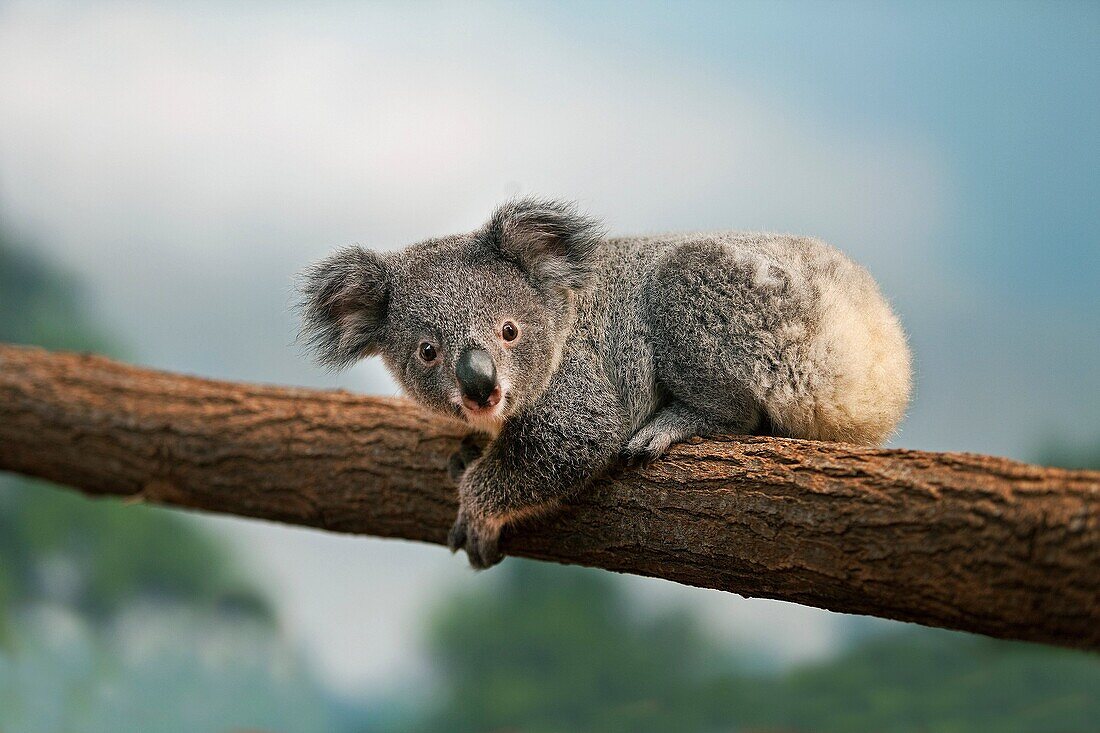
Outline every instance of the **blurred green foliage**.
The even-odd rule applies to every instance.
[[[714,651],[722,646],[699,631],[687,613],[668,613],[653,619],[635,609],[614,576],[602,572],[509,559],[491,584],[453,599],[439,609],[428,638],[442,686],[423,717],[408,726],[407,730],[560,732],[575,731],[855,731],[951,733],[959,732],[1096,731],[1100,725],[1100,661],[1096,655],[897,624],[886,632],[872,633],[825,662],[802,665],[779,674],[755,672],[737,658]]]
[[[213,610],[228,609],[270,619],[271,611],[262,594],[247,585],[226,551],[192,523],[161,509],[143,506],[125,506],[117,500],[90,500],[77,494],[58,490],[42,482],[10,479],[0,483],[0,562],[6,573],[2,583],[8,603],[54,602],[72,608],[91,621],[107,621],[137,599],[208,607]]]
[[[77,279],[49,265],[35,255],[27,243],[16,242],[0,220],[0,341],[24,344],[33,344],[55,349],[88,350],[110,353],[114,350],[103,334],[91,324],[85,315],[84,295]]]
[[[908,627],[865,642],[825,662],[804,666],[779,676],[761,678],[732,674],[712,681],[703,695],[715,712],[715,720],[735,721],[739,727],[792,730],[956,733],[1006,733],[1034,731],[1095,731],[1100,720],[1100,663],[1094,655],[1032,644],[1000,641],[975,636],[915,627]]]
[[[516,729],[536,733],[555,731],[657,731],[698,729],[703,719],[693,705],[695,694],[714,662],[706,640],[687,613],[673,613],[654,618],[636,615],[612,576],[604,573],[509,559],[490,588],[454,598],[436,617],[429,640],[434,663],[445,684],[423,729],[455,732]]]

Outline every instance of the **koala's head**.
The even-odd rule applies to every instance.
[[[431,409],[462,418],[478,428],[491,431],[541,393],[558,367],[563,344],[573,323],[575,295],[592,286],[603,231],[596,222],[577,213],[574,205],[525,198],[502,205],[482,228],[472,233],[428,240],[396,252],[378,253],[358,247],[344,248],[308,269],[302,280],[303,337],[324,364],[339,369],[367,356],[380,355],[390,372],[410,396]]]

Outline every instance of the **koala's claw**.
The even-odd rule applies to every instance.
[[[451,480],[456,484],[460,482],[463,475],[470,464],[480,457],[483,447],[480,440],[473,436],[467,436],[462,442],[458,450],[450,456],[448,470]]]
[[[633,437],[622,452],[622,456],[627,466],[648,466],[666,453],[672,443],[672,436],[662,433],[655,435],[644,435],[640,433]]]
[[[468,466],[468,462],[464,457],[461,450],[452,454],[448,463],[448,473],[452,482],[456,484],[460,483],[462,477]]]
[[[480,570],[489,568],[501,562],[503,555],[498,548],[499,534],[495,534],[488,536],[478,536],[473,543],[468,542],[466,548],[469,562],[473,568]]]
[[[488,568],[499,563],[504,558],[499,549],[499,532],[469,521],[461,512],[448,536],[448,545],[452,552],[456,552],[460,549],[465,548],[470,565],[474,568],[479,570]]]
[[[452,554],[465,547],[467,540],[467,533],[465,521],[461,516],[456,521],[450,530],[448,536],[448,546]]]

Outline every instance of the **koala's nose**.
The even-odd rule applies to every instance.
[[[469,349],[460,355],[456,365],[456,375],[463,397],[481,407],[494,405],[500,398],[500,391],[497,384],[497,377],[493,361],[488,352],[480,349]]]

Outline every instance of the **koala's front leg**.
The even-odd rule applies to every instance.
[[[471,467],[459,484],[460,506],[457,518],[448,536],[448,544],[453,552],[465,548],[471,566],[478,569],[484,569],[499,563],[503,556],[499,549],[500,536],[504,527],[511,522],[533,517],[551,510],[557,506],[558,502],[550,498],[539,503],[528,504],[516,502],[501,482],[487,478],[484,472],[478,472]]]
[[[448,543],[453,552],[465,548],[471,566],[480,569],[491,567],[502,560],[499,543],[502,530],[508,524],[551,511],[559,505],[562,498],[578,488],[574,477],[557,474],[534,465],[527,467],[518,464],[513,455],[522,456],[526,447],[499,438],[487,447],[483,455],[469,464],[459,480],[458,488],[460,507],[456,521],[449,534]],[[461,450],[452,460],[454,465],[462,462]]]
[[[449,537],[451,550],[465,549],[474,568],[488,568],[503,559],[498,546],[502,529],[513,522],[532,518],[551,511],[606,470],[617,454],[623,439],[624,421],[609,386],[594,380],[591,369],[577,377],[558,380],[537,403],[507,422],[498,437],[489,444],[481,456],[468,465],[459,482],[460,510]]]
[[[464,489],[463,480],[471,466],[480,458],[485,449],[485,442],[476,434],[471,434],[463,440],[458,451],[452,455],[448,466],[451,479],[459,487],[460,507],[457,518],[448,535],[448,545],[453,552],[465,548],[472,566],[480,569],[496,564],[501,558],[498,548],[500,531],[495,522],[489,521],[485,512],[469,510],[479,504],[477,498],[481,492],[471,489],[468,484]]]

